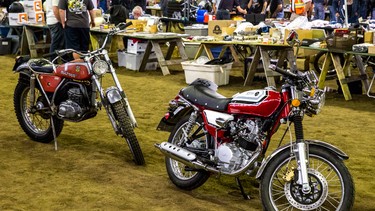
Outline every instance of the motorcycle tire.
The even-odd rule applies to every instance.
[[[44,143],[49,143],[54,140],[54,137],[51,122],[51,115],[42,111],[37,111],[33,113],[29,112],[29,96],[30,87],[29,80],[20,80],[15,89],[14,94],[14,107],[17,119],[21,127],[26,134],[34,141]],[[56,137],[58,137],[63,129],[64,121],[57,118],[53,116],[53,120],[55,131]],[[35,99],[42,102],[44,106],[48,106],[46,101],[43,103],[43,98],[42,93],[39,87],[36,87],[35,92]]]
[[[323,66],[324,60],[325,62],[325,57],[327,53],[328,52],[321,51],[315,55],[315,60],[314,58],[313,64],[314,68],[317,73],[321,74]],[[332,62],[331,64],[328,71],[326,78],[329,79],[334,79],[336,76],[336,71],[334,66]],[[340,57],[340,61],[342,66],[344,63],[344,58],[341,54]]]
[[[124,137],[129,147],[134,159],[135,164],[138,165],[144,165],[145,163],[144,157],[138,141],[131,123],[130,119],[127,114],[124,106],[122,101],[120,101],[113,104],[113,110],[117,119],[122,136]]]
[[[198,170],[192,169],[183,164],[182,163],[167,157],[166,158],[166,167],[168,175],[171,181],[178,187],[185,190],[192,190],[198,188],[206,182],[210,176],[210,172],[203,170]],[[176,125],[169,137],[168,142],[182,147],[186,144],[183,138],[184,132],[189,122],[189,114],[180,120]],[[199,132],[203,132],[201,126],[203,121],[198,118],[194,125],[190,131],[189,136],[193,134],[199,134]],[[188,147],[202,146],[202,141],[204,142],[203,147],[209,146],[208,145],[207,135],[204,135],[204,140],[200,140],[196,139]]]
[[[326,149],[318,146],[309,146],[309,160],[308,175],[310,183],[311,191],[305,195],[302,191],[302,187],[295,182],[298,178],[297,166],[295,156],[291,154],[289,149],[282,152],[273,157],[263,173],[260,183],[260,195],[264,209],[269,211],[274,210],[351,210],[354,202],[354,186],[352,178],[347,168],[339,157]],[[288,166],[290,171],[294,167],[294,177],[288,182],[282,177],[288,174]]]

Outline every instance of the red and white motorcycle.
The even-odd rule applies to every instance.
[[[332,145],[322,141],[305,139],[302,121],[305,115],[312,116],[319,113],[325,101],[325,91],[317,88],[317,78],[314,72],[304,72],[283,70],[271,64],[269,68],[283,75],[283,84],[280,92],[270,87],[264,89],[247,91],[228,98],[216,92],[217,86],[211,82],[203,79],[198,79],[185,88],[181,89],[179,93],[169,104],[169,110],[158,124],[158,130],[170,132],[169,141],[154,145],[166,156],[166,167],[169,177],[173,183],[181,189],[190,190],[197,188],[206,182],[212,173],[234,176],[237,180],[243,195],[247,197],[238,178],[241,175],[254,175],[260,182],[260,194],[264,210],[350,210],[354,202],[354,186],[352,178],[347,168],[342,161],[349,158],[344,152]],[[291,131],[292,122],[294,126],[294,134],[286,145],[277,147],[267,158],[265,155],[273,136],[279,128],[280,124],[288,124],[287,130]]]

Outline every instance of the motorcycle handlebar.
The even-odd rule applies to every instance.
[[[126,28],[131,25],[132,25],[132,22],[130,21],[124,24],[124,23],[119,24],[118,28],[121,30],[125,29]]]
[[[298,75],[289,71],[283,70],[285,69],[280,68],[273,64],[272,63],[269,67],[269,69],[270,69],[279,73],[286,76],[296,79],[300,78],[299,77]]]

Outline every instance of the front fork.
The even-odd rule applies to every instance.
[[[302,185],[302,192],[306,194],[310,192],[311,190],[309,183],[308,172],[309,156],[308,151],[309,153],[308,146],[304,140],[303,128],[302,121],[302,116],[301,111],[294,116],[294,121],[296,140],[296,146],[293,150],[294,154],[295,154],[298,166],[298,178],[297,183],[301,185]]]

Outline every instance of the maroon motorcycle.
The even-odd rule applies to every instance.
[[[174,184],[181,189],[190,190],[197,188],[206,182],[212,173],[234,176],[244,197],[248,197],[245,193],[239,179],[239,175],[254,175],[260,182],[260,196],[265,210],[350,210],[354,201],[354,185],[350,173],[342,161],[349,158],[344,152],[332,145],[318,140],[305,140],[302,121],[305,115],[310,116],[318,114],[324,104],[325,92],[317,88],[317,78],[314,72],[304,72],[283,70],[271,64],[269,68],[283,75],[283,82],[280,92],[271,87],[239,93],[230,98],[223,96],[216,92],[217,86],[211,82],[203,79],[198,79],[180,91],[178,95],[169,104],[169,109],[158,125],[159,130],[171,132],[168,141],[155,145],[166,157],[166,167],[169,177]],[[287,131],[291,131],[292,122],[294,127],[294,139],[292,134],[286,145],[277,147],[267,158],[265,155],[272,137],[277,131],[281,124],[287,124]]]
[[[125,93],[118,78],[112,62],[105,47],[110,36],[124,31],[127,26],[131,25],[131,22],[127,23],[120,23],[109,31],[101,47],[91,52],[81,52],[71,49],[64,49],[45,55],[45,57],[56,56],[52,62],[43,58],[32,59],[28,56],[17,57],[13,70],[20,75],[14,93],[14,108],[19,124],[24,131],[33,141],[45,143],[49,143],[54,140],[56,150],[57,148],[57,138],[62,131],[64,125],[64,121],[79,122],[95,117],[98,111],[104,108],[107,113],[111,124],[116,134],[121,136],[126,140],[136,164],[142,166],[145,162],[144,157],[134,130],[137,125],[137,123]],[[81,61],[71,61],[60,64],[56,64],[56,60],[62,59],[73,53],[80,55]],[[105,75],[111,75],[112,81],[112,85],[105,90],[102,81]]]

